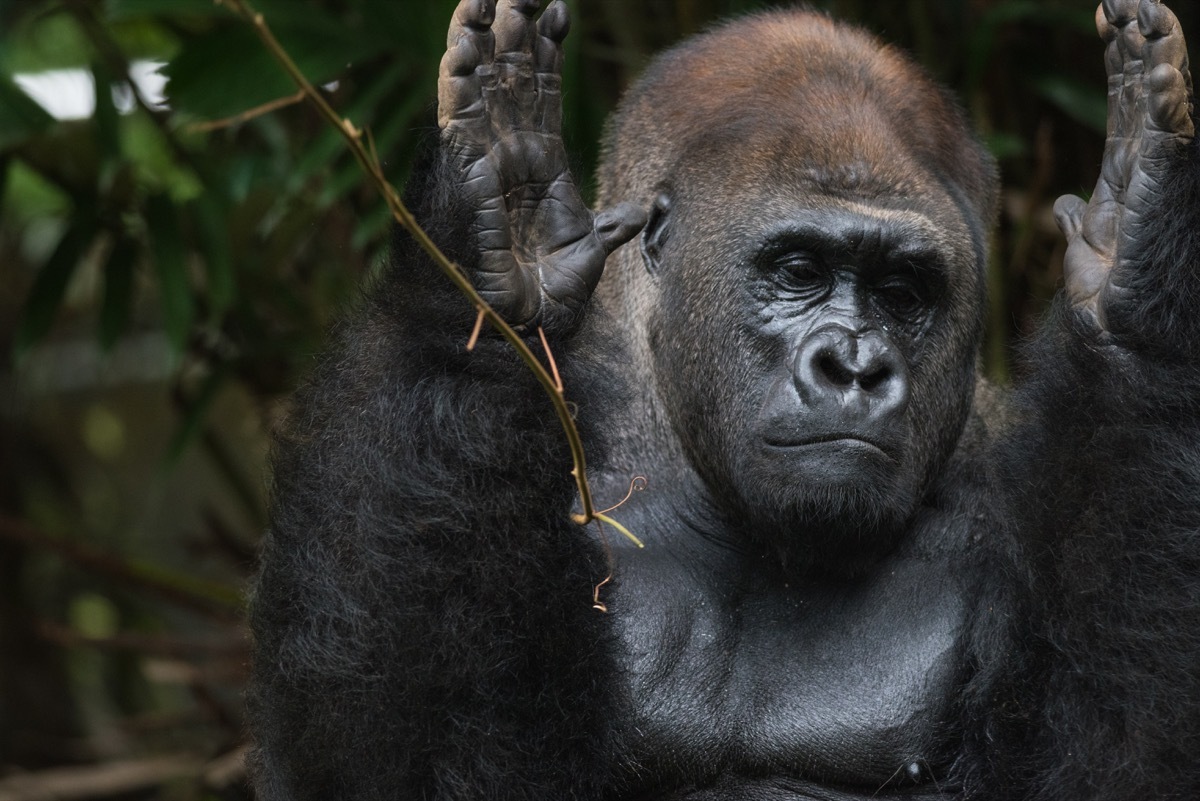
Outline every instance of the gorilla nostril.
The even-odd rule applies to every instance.
[[[818,357],[817,367],[821,375],[825,377],[832,385],[839,387],[848,387],[854,383],[855,376],[833,353],[825,352]]]
[[[859,377],[859,386],[866,392],[872,392],[879,387],[889,381],[892,376],[892,371],[887,365],[883,365],[872,371],[868,371]]]

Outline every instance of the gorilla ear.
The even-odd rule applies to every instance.
[[[649,218],[643,232],[641,243],[641,251],[646,268],[652,274],[658,271],[662,251],[667,242],[669,234],[668,218],[671,202],[667,194],[661,192],[656,198],[650,211]]]

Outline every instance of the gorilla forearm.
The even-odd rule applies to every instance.
[[[254,603],[256,698],[260,785],[268,798],[585,799],[597,797],[617,766],[610,730],[622,707],[609,619],[591,607],[592,590],[609,571],[602,550],[569,517],[574,494],[569,450],[544,391],[511,349],[493,332],[485,332],[471,353],[465,347],[476,313],[409,238],[398,234],[392,265],[297,402],[276,447],[272,529]],[[608,254],[638,231],[644,216],[632,206],[593,216],[576,191],[557,130],[560,44],[567,27],[565,7],[557,3],[535,21],[536,4],[467,1],[456,10],[439,77],[441,137],[429,163],[410,183],[409,200],[417,218],[498,312],[528,333],[544,325],[585,430],[589,417],[587,359],[574,359],[575,334]]]
[[[1200,140],[1179,146],[1177,157],[1164,176],[1158,205],[1148,217],[1145,246],[1130,258],[1129,302],[1109,312],[1109,327],[1118,345],[1122,345],[1167,371],[1167,376],[1146,385],[1149,394],[1158,395],[1183,390],[1193,399],[1200,382]]]
[[[968,745],[991,778],[977,782],[982,797],[1080,799],[1183,798],[1178,789],[1200,785],[1200,723],[1192,712],[1200,702],[1200,583],[1200,421],[1195,400],[1200,383],[1200,363],[1174,355],[1144,356],[1119,346],[1096,344],[1093,324],[1060,299],[1042,334],[1025,352],[1032,370],[1016,397],[1016,426],[998,449],[994,464],[1006,490],[1004,515],[1021,567],[1012,573],[1019,608],[1012,609],[1009,634],[992,642],[978,681],[998,681],[982,693],[987,711],[970,724],[986,736]],[[1163,328],[1169,342],[1180,346],[1179,329]],[[1156,286],[1153,303],[1171,303]],[[1164,272],[1181,268],[1177,263],[1155,265]]]
[[[1030,784],[1001,791],[998,797],[1104,799],[1193,797],[1200,780],[1200,721],[1194,713],[1200,698],[1200,442],[1200,204],[1200,171],[1186,50],[1175,15],[1161,3],[1106,0],[1097,13],[1098,30],[1106,43],[1109,93],[1108,139],[1100,178],[1090,201],[1061,197],[1055,211],[1069,241],[1064,266],[1065,290],[1042,334],[1026,352],[1031,374],[1017,394],[1019,424],[1000,446],[995,463],[1010,508],[1004,517],[1024,567],[1020,591],[1028,607],[1016,612],[1013,653],[995,655],[1010,667],[987,697],[997,713],[993,752],[984,756],[998,779],[1027,776]]]
[[[401,247],[408,260],[394,265],[300,395],[276,446],[271,533],[254,602],[256,718],[262,788],[268,799],[377,798],[384,787],[396,798],[462,797],[461,787],[482,798],[585,797],[609,740],[601,710],[611,710],[609,674],[607,618],[590,608],[591,589],[607,572],[602,555],[568,517],[573,493],[569,457],[548,402],[530,374],[505,345],[486,336],[470,355],[464,349],[473,315],[468,304],[419,256]],[[426,214],[425,221],[435,231],[446,224]],[[559,359],[569,362],[569,345],[560,343]],[[424,276],[446,285],[415,285]]]

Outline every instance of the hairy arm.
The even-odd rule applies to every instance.
[[[300,393],[276,442],[271,529],[253,602],[255,646],[252,701],[258,791],[263,799],[593,798],[606,783],[612,760],[609,726],[616,704],[607,619],[591,606],[592,587],[607,574],[602,553],[568,517],[574,492],[570,455],[549,403],[533,377],[500,338],[484,336],[472,353],[465,350],[475,313],[411,242],[401,236],[390,268],[353,319],[335,332],[333,347]],[[455,13],[439,84],[440,150],[409,194],[421,220],[499,312],[528,331],[543,325],[568,373],[577,347],[575,331],[608,253],[639,230],[641,215],[628,209],[594,216],[578,198],[558,133],[558,73],[567,12],[559,1],[535,21],[537,2],[464,0]],[[587,416],[585,378],[567,376]]]
[[[1109,75],[1109,130],[1101,176],[1090,201],[1062,197],[1055,210],[1068,242],[1064,291],[1043,331],[1026,353],[1031,374],[1016,395],[1019,423],[1001,446],[997,464],[1007,495],[1019,606],[1011,612],[1008,637],[996,638],[982,664],[989,685],[977,700],[985,709],[974,748],[988,786],[982,798],[1108,799],[1193,797],[1200,778],[1200,560],[1200,171],[1186,50],[1178,22],[1166,7],[1150,0],[1106,0],[1097,16]]]

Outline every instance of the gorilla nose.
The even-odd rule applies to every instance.
[[[835,406],[864,417],[876,418],[901,411],[908,401],[908,378],[906,364],[891,342],[880,332],[872,330],[856,332],[841,326],[826,326],[813,332],[805,338],[797,352],[794,368],[795,383],[802,399],[811,407]]]

